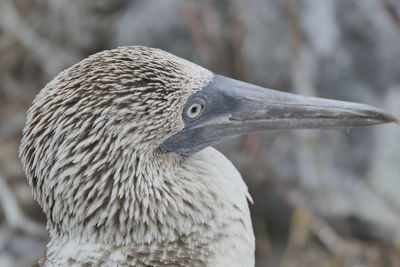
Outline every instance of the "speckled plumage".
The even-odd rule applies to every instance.
[[[123,47],[93,55],[61,73],[42,89],[29,109],[20,149],[20,156],[34,195],[47,217],[47,226],[51,238],[45,256],[39,263],[44,266],[99,266],[254,266],[254,239],[247,202],[248,195],[246,186],[238,172],[224,156],[212,148],[208,148],[187,158],[175,153],[167,153],[159,148],[161,143],[185,127],[181,116],[183,107],[189,96],[207,85],[214,76],[210,71],[158,49],[143,47]]]

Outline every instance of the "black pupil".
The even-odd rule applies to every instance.
[[[196,106],[195,106],[191,108],[191,112],[192,114],[197,113],[197,111],[198,107]]]

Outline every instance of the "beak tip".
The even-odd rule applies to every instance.
[[[382,119],[383,123],[395,123],[399,125],[400,125],[400,120],[395,116],[391,114],[387,113],[386,113],[382,115],[384,116],[383,117]]]
[[[399,125],[400,125],[400,120],[394,115],[383,110],[382,109],[367,105],[363,104],[360,104],[364,107],[361,109],[366,119],[367,118],[371,119],[376,122],[373,124],[378,124],[395,123]]]

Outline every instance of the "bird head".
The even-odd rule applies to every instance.
[[[146,184],[155,174],[149,171],[149,165],[156,164],[157,176],[161,177],[172,168],[159,160],[167,158],[177,164],[203,148],[246,133],[271,129],[298,128],[342,127],[368,125],[395,121],[394,117],[376,108],[366,105],[302,96],[271,90],[218,75],[185,60],[158,49],[143,47],[124,47],[101,52],[91,56],[62,72],[43,88],[34,100],[28,113],[20,148],[20,156],[35,197],[46,213],[50,230],[55,232],[72,231],[66,220],[74,220],[74,223],[96,226],[106,225],[111,214],[99,214],[101,209],[113,202],[119,203],[121,209],[125,207],[123,202],[118,202],[131,192],[147,192],[142,185],[134,182],[139,180]]]

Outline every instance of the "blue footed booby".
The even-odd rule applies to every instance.
[[[360,126],[397,121],[393,116],[377,108],[366,105],[291,94],[268,89],[215,74],[195,64],[158,49],[133,46],[105,51],[92,55],[59,74],[40,91],[28,112],[20,148],[20,158],[34,196],[46,215],[50,239],[44,256],[36,263],[40,266],[254,266],[255,237],[253,233],[248,204],[251,199],[246,186],[239,173],[227,158],[209,146],[247,133],[272,129],[315,128]]]

